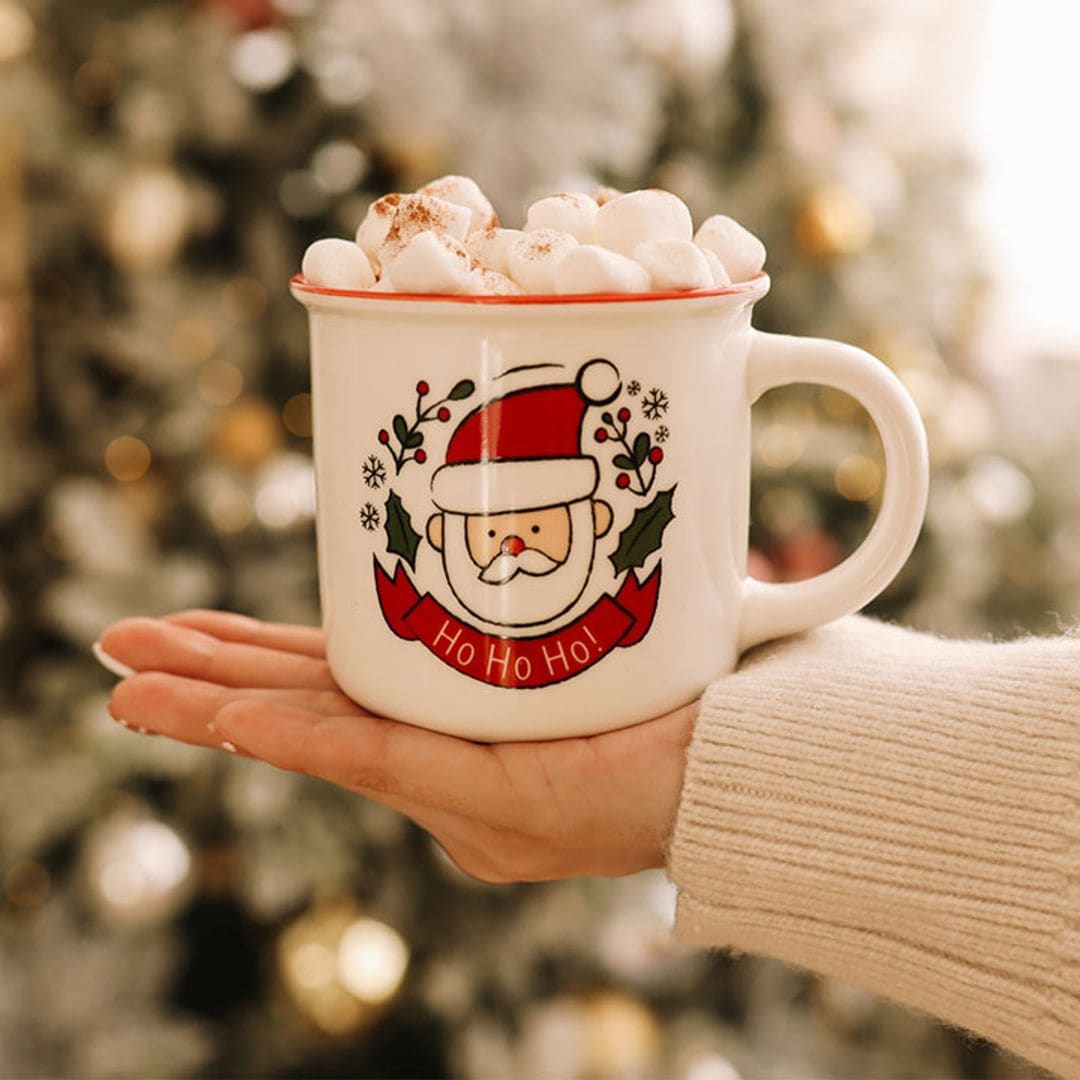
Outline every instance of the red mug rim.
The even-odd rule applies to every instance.
[[[768,286],[769,276],[763,270],[751,279],[718,288],[640,293],[605,293],[560,295],[544,294],[500,295],[463,295],[375,292],[368,290],[347,290],[311,285],[298,273],[289,280],[293,289],[310,295],[398,302],[428,302],[506,306],[613,303],[636,303],[669,300],[701,299],[758,292],[762,285]]]

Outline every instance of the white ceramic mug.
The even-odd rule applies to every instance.
[[[754,644],[815,626],[858,609],[885,588],[907,559],[921,528],[929,486],[925,432],[911,398],[884,364],[858,348],[830,341],[766,334],[751,328],[751,307],[769,288],[765,274],[750,282],[704,293],[593,297],[424,297],[339,292],[293,281],[293,292],[310,313],[320,588],[329,664],[343,690],[374,713],[485,742],[593,734],[646,720],[693,700]],[[795,382],[825,383],[862,402],[881,432],[887,473],[880,510],[867,539],[844,563],[798,584],[764,584],[747,576],[752,404],[767,388]]]

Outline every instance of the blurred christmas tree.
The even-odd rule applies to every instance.
[[[1050,612],[1078,607],[1080,512],[1061,468],[1064,442],[1013,424],[995,439],[995,387],[978,376],[981,278],[962,218],[968,174],[956,153],[928,144],[918,122],[885,109],[867,60],[896,38],[885,0],[804,5],[792,0],[755,0],[734,11],[724,0],[514,0],[159,0],[0,0],[0,737],[0,1075],[141,1077],[146,1075],[853,1076],[1035,1075],[1018,1062],[867,994],[763,961],[687,952],[669,937],[673,893],[664,876],[495,889],[466,880],[425,837],[397,816],[323,784],[122,730],[106,717],[108,681],[87,654],[102,625],[123,616],[207,604],[286,621],[317,622],[306,325],[285,284],[311,238],[351,233],[371,198],[451,170],[474,174],[512,221],[532,195],[572,186],[662,184],[683,194],[697,214],[728,211],[765,237],[775,281],[759,325],[858,341],[887,360],[915,394],[929,426],[937,476],[925,537],[906,571],[876,609],[946,631],[1054,629]],[[828,390],[796,389],[770,394],[757,413],[753,538],[762,572],[792,578],[831,566],[865,533],[883,479],[876,438],[852,401]]]

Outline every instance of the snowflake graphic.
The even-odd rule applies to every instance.
[[[369,455],[362,467],[364,484],[371,488],[378,489],[386,481],[386,470],[381,460],[375,455]]]
[[[641,385],[637,380],[633,380],[626,386],[627,393],[632,396],[635,396],[639,394],[641,390]]]
[[[361,524],[366,531],[374,531],[380,525],[380,518],[379,509],[369,502],[364,504],[360,511]]]
[[[662,425],[656,429],[654,435],[655,441],[658,443],[666,442],[669,436],[669,430],[666,426]]]
[[[642,410],[645,417],[650,420],[658,420],[669,410],[669,398],[661,389],[653,387],[642,400]]]

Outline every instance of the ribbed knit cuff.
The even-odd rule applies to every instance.
[[[1080,1074],[1080,639],[1030,639],[1006,644],[946,641],[860,617],[848,617],[811,633],[761,647],[703,696],[668,865],[679,890],[676,932],[684,941],[762,954],[852,982],[966,1028],[1065,1076]]]

